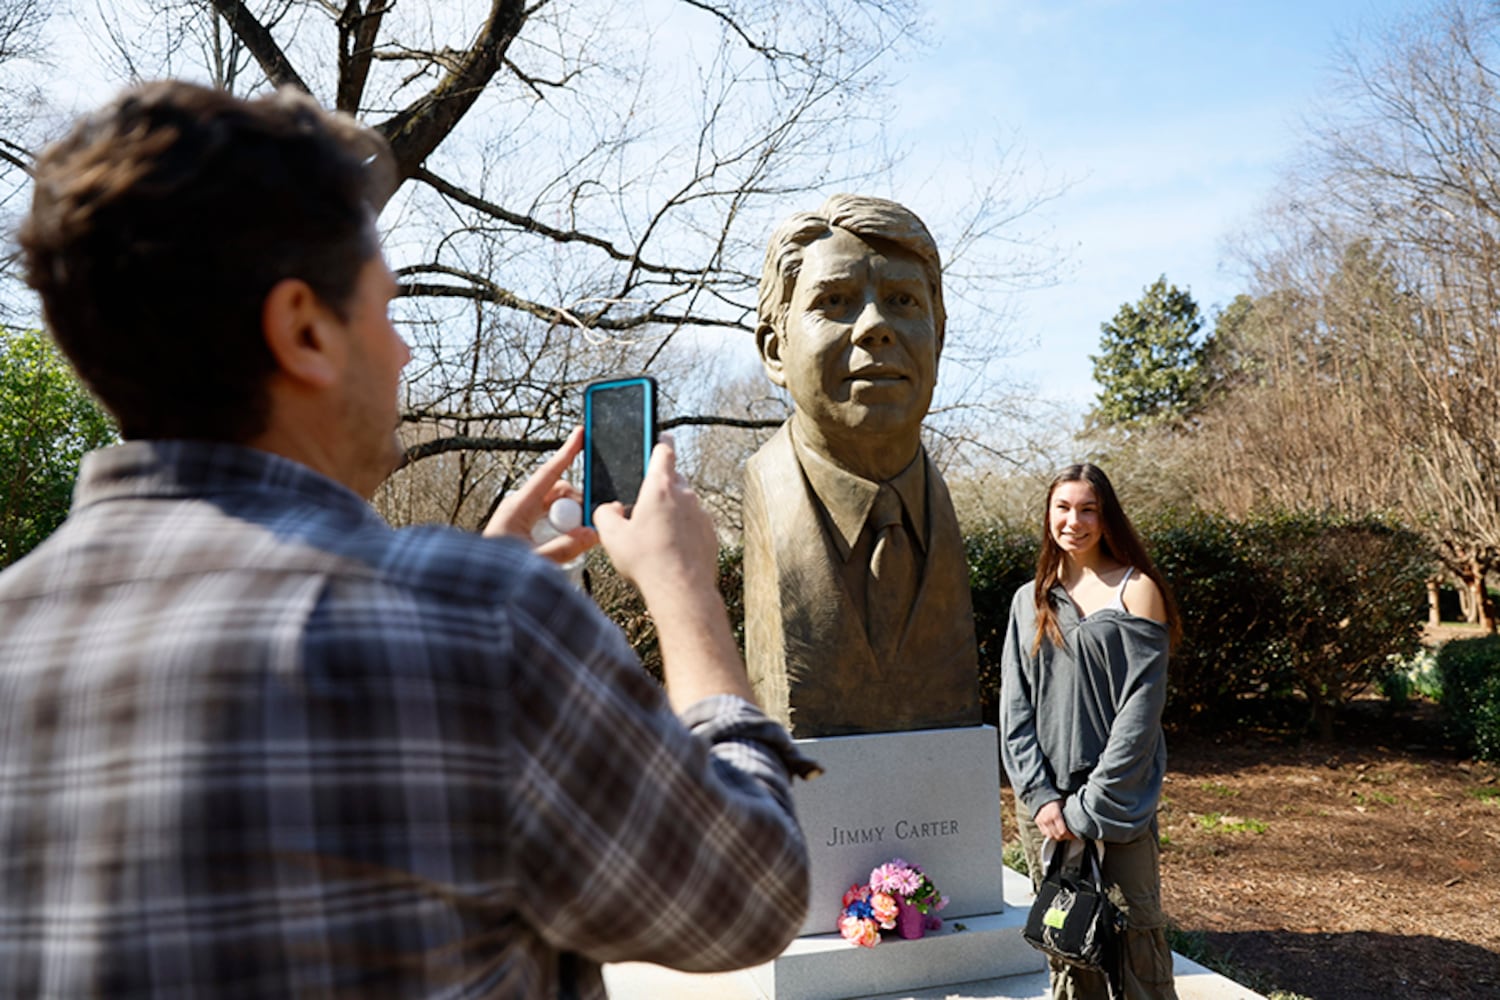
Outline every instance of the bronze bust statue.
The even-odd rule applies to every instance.
[[[757,344],[767,376],[792,396],[794,414],[747,463],[744,495],[746,656],[752,682],[764,708],[801,737],[974,725],[980,722],[975,637],[963,544],[948,491],[920,442],[921,424],[931,403],[945,327],[939,251],[922,221],[898,203],[869,197],[835,194],[815,213],[798,213],[776,228],[768,247],[759,292]]]

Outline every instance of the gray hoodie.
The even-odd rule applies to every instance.
[[[1044,804],[1062,798],[1064,820],[1073,833],[1090,838],[1123,843],[1144,834],[1154,818],[1167,763],[1161,718],[1166,695],[1169,636],[1167,627],[1150,619],[1106,607],[1082,619],[1062,586],[1054,586],[1051,596],[1064,641],[1060,649],[1045,637],[1036,656],[1031,653],[1036,627],[1033,583],[1026,583],[1013,598],[1002,661],[1002,682],[999,708],[1003,763],[1021,802],[1033,817]]]

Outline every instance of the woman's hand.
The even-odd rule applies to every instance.
[[[1063,817],[1062,800],[1058,799],[1050,802],[1041,807],[1034,818],[1034,822],[1045,837],[1055,841],[1065,841],[1075,839],[1075,835],[1069,830]]]

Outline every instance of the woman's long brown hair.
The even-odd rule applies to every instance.
[[[1051,498],[1059,485],[1069,482],[1083,482],[1090,487],[1099,505],[1102,537],[1099,543],[1104,553],[1115,561],[1131,566],[1154,581],[1162,595],[1166,611],[1170,645],[1175,648],[1180,638],[1181,626],[1179,613],[1172,592],[1150,558],[1144,545],[1124,511],[1108,478],[1098,466],[1088,463],[1070,465],[1058,473],[1048,488],[1041,518],[1042,540],[1034,588],[1037,627],[1032,650],[1033,656],[1039,651],[1044,638],[1060,648],[1064,642],[1050,593],[1052,586],[1060,581],[1063,552],[1053,537],[1050,528]]]

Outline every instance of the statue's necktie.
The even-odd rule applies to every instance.
[[[867,519],[873,536],[866,595],[867,629],[871,645],[882,662],[892,657],[899,643],[915,592],[917,571],[911,537],[903,522],[901,498],[889,484],[882,484]]]

